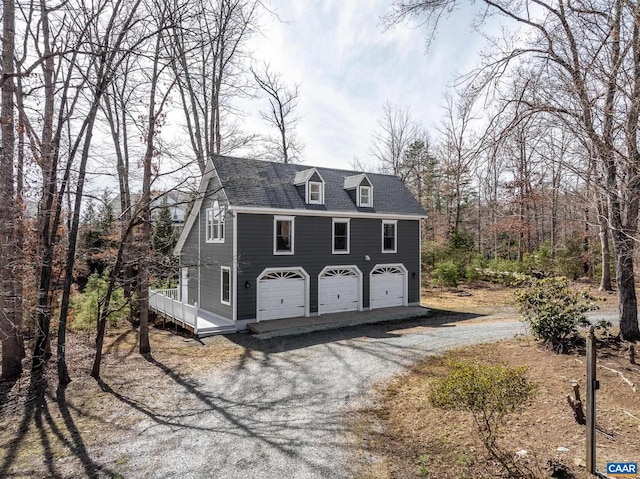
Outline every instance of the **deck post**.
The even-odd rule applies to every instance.
[[[185,303],[181,301],[181,317],[184,318],[186,317],[185,312]]]
[[[194,335],[197,336],[198,330],[198,304],[196,301],[194,304]]]

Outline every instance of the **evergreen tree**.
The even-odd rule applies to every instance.
[[[155,218],[154,222],[152,238],[152,246],[153,250],[164,255],[171,255],[174,247],[177,241],[176,231],[174,226],[171,211],[165,196]]]
[[[178,235],[173,223],[172,213],[165,196],[155,216],[153,227],[151,242],[153,252],[151,266],[152,281],[164,285],[168,286],[176,280],[177,260],[173,255],[173,250],[176,244]]]

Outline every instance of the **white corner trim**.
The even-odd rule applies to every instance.
[[[237,229],[238,215],[233,213],[229,213],[233,216],[233,231],[232,254],[232,320],[237,323],[238,307],[237,297],[238,281],[238,268],[237,245]]]

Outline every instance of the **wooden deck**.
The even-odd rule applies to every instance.
[[[236,327],[233,322],[216,314],[198,307],[197,303],[191,305],[180,301],[178,289],[171,289],[157,290],[149,289],[149,308],[154,312],[166,320],[174,323],[190,331],[197,337],[204,337],[219,334],[232,333],[236,332]]]

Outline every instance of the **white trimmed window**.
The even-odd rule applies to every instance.
[[[294,223],[295,217],[291,216],[274,216],[274,238],[273,242],[274,246],[274,255],[290,255],[294,254]]]
[[[324,204],[324,198],[323,183],[321,182],[310,181],[308,184],[308,204]]]
[[[332,225],[332,254],[349,254],[350,244],[350,219],[342,218],[334,218]]]
[[[220,208],[218,201],[215,200],[212,207],[206,209],[206,242],[211,243],[220,243],[224,242],[225,216],[224,208]]]
[[[358,201],[359,199],[358,207],[372,207],[372,188],[369,186],[360,186],[358,189]]]
[[[397,253],[397,220],[382,220],[382,253]]]
[[[221,267],[221,292],[220,296],[221,300],[221,304],[230,305],[230,286],[231,282],[230,269],[229,267]]]

